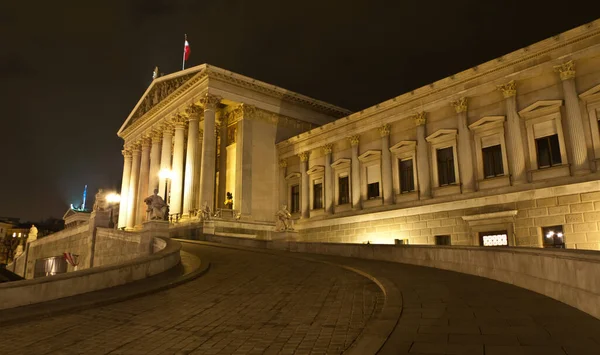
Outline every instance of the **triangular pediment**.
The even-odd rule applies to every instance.
[[[331,164],[331,167],[335,169],[340,168],[345,168],[351,165],[351,160],[347,158],[342,158],[337,160]]]
[[[519,115],[526,118],[535,117],[545,114],[555,112],[560,110],[560,106],[562,106],[562,100],[541,100],[532,104],[520,111],[519,110]]]
[[[396,153],[404,151],[415,150],[417,142],[415,141],[400,141],[394,145],[390,148],[389,149],[391,152]]]
[[[70,209],[63,215],[62,219],[64,220],[69,217],[77,213],[71,209]]]
[[[119,135],[130,126],[147,113],[162,106],[164,102],[169,102],[173,97],[177,96],[178,89],[182,87],[206,67],[202,65],[193,68],[154,79],[142,96],[118,132]]]
[[[286,176],[285,179],[288,180],[296,178],[300,178],[301,176],[302,175],[298,172],[293,172],[295,173],[291,173]]]
[[[439,141],[447,139],[455,138],[457,134],[457,130],[455,129],[441,129],[426,137],[427,142]]]
[[[579,97],[583,100],[587,102],[591,102],[598,101],[600,100],[600,84],[599,84],[579,95]]]
[[[469,129],[474,130],[481,130],[483,129],[495,127],[503,125],[504,119],[505,121],[505,116],[485,116],[470,125],[469,124]]]
[[[320,165],[318,165],[310,168],[307,172],[308,175],[317,174],[315,173],[320,173],[324,172],[324,166]]]
[[[369,150],[359,156],[358,159],[362,162],[371,160],[375,159],[379,159],[381,156],[381,151],[379,150]]]

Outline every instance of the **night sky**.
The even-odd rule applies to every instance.
[[[370,1],[327,0],[311,1],[227,1],[140,0],[72,1],[22,1],[0,0],[0,147],[2,154],[0,165],[0,216],[20,217],[22,221],[63,216],[70,203],[79,204],[85,183],[89,185],[88,203],[91,207],[97,188],[119,190],[122,170],[121,141],[115,134],[149,84],[154,66],[158,65],[163,74],[181,70],[184,32],[188,34],[192,52],[187,67],[207,63],[356,111],[593,20],[600,14],[600,2],[596,1],[455,0],[431,1],[422,0]]]

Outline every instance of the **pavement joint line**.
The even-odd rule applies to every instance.
[[[180,251],[185,257],[197,259],[199,260],[198,266],[187,273],[183,273],[183,267],[182,262],[170,269],[149,278],[142,279],[134,282],[113,287],[49,301],[30,305],[7,309],[0,312],[0,327],[29,321],[37,319],[50,317],[107,305],[124,301],[144,296],[172,288],[193,280],[205,274],[210,268],[210,261],[206,258],[201,259],[188,252]],[[166,277],[170,276],[166,282],[160,283],[155,287],[151,287],[139,292],[131,292],[121,295],[102,297],[76,304],[78,298],[84,298],[93,296],[95,294],[99,295],[107,292],[116,291],[120,288],[132,287],[135,283],[142,283],[156,277]],[[181,273],[174,277],[167,274],[176,272],[179,268]],[[65,302],[72,299],[73,303]]]
[[[382,292],[384,297],[384,304],[380,312],[371,319],[361,333],[344,352],[344,354],[358,355],[371,354],[375,354],[379,352],[391,335],[402,315],[402,294],[393,282],[384,277],[377,277],[363,270],[346,265],[313,258],[309,256],[303,256],[293,252],[289,252],[273,249],[266,249],[220,243],[214,242],[172,238],[181,243],[185,243],[196,244],[254,252],[280,256],[284,254],[288,257],[308,261],[321,263],[342,268],[355,273],[364,277],[375,283]]]

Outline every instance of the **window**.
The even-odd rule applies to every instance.
[[[435,244],[438,245],[451,245],[451,237],[448,235],[442,235],[440,236],[435,236]]]
[[[406,193],[414,191],[414,186],[413,165],[413,161],[414,160],[410,159],[399,161],[400,185],[400,193]]]
[[[542,227],[543,243],[543,248],[565,248],[563,229],[563,227],[559,225],[559,226]]]
[[[379,198],[380,195],[379,190],[379,182],[375,182],[367,185],[367,195],[368,199],[372,199]]]
[[[449,148],[437,149],[438,174],[438,178],[439,186],[444,186],[456,183],[454,167],[453,147],[447,147]]]
[[[562,162],[559,144],[558,136],[559,135],[555,134],[553,135],[535,139],[537,152],[538,166],[540,168],[546,168],[562,164]]]
[[[300,210],[300,186],[298,185],[293,185],[291,188],[291,205],[290,207],[291,213],[298,213]]]
[[[322,183],[315,183],[313,186],[313,209],[322,209],[323,207],[322,194],[323,189],[322,187]]]
[[[504,175],[503,166],[502,148],[501,145],[496,145],[488,147],[482,149],[483,157],[484,178],[490,178]]]
[[[338,205],[346,204],[350,203],[349,196],[349,179],[348,175],[343,177],[339,177],[338,182],[338,188],[339,192],[338,201]]]
[[[480,239],[480,246],[508,246],[508,238],[507,231],[505,230],[503,231],[487,232],[483,232],[479,233]]]

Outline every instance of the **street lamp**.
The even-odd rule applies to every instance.
[[[119,203],[121,198],[119,194],[113,193],[111,193],[106,196],[106,199],[110,207],[110,213],[109,228],[114,228],[113,213],[113,206],[115,203]]]
[[[172,179],[173,173],[170,169],[166,169],[165,167],[165,169],[161,169],[159,172],[159,178],[165,180],[165,186],[164,199],[165,203],[169,203],[167,201],[167,192],[168,180]]]

